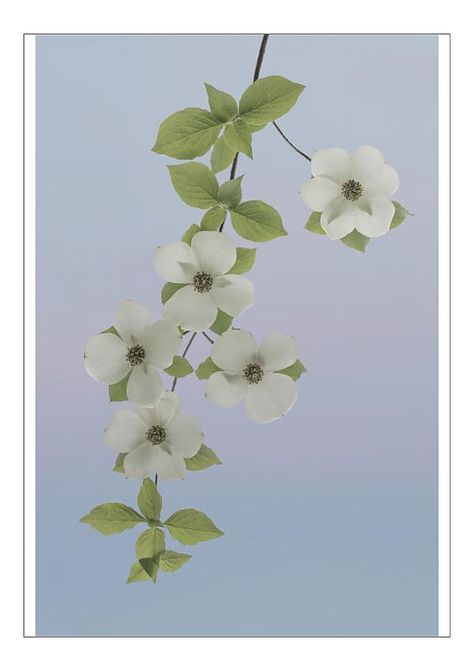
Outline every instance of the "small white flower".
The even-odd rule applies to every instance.
[[[181,413],[178,395],[174,392],[164,392],[155,406],[151,408],[137,407],[135,412],[121,408],[116,412],[105,432],[105,442],[119,453],[126,453],[123,463],[125,476],[142,478],[157,473],[160,480],[185,478],[186,466],[184,459],[194,456],[199,450],[203,440],[203,433],[198,422],[194,417]]]
[[[160,320],[152,323],[150,312],[142,305],[126,300],[120,305],[113,325],[118,334],[110,333],[102,333],[92,337],[86,345],[84,356],[85,369],[93,379],[110,385],[121,381],[130,373],[127,384],[127,398],[138,405],[152,406],[156,403],[163,391],[163,383],[155,367],[165,368],[170,365],[179,347],[181,336],[175,323],[169,320]]]
[[[306,182],[301,189],[300,194],[305,203],[316,212],[321,212],[320,224],[330,239],[341,239],[355,230],[368,237],[379,237],[389,230],[395,209],[391,199],[399,185],[398,175],[394,168],[384,162],[383,156],[379,150],[370,146],[362,146],[351,155],[341,149],[325,149],[316,151],[311,162],[313,178]]]
[[[297,388],[295,382],[289,376],[276,372],[291,366],[297,359],[297,346],[295,338],[277,333],[273,333],[264,338],[259,348],[252,333],[240,330],[228,330],[213,344],[211,351],[211,358],[222,371],[213,373],[208,380],[205,394],[208,399],[223,407],[234,407],[244,398],[247,416],[255,422],[264,423],[278,419],[292,408],[297,398]]]
[[[252,282],[238,274],[227,274],[236,261],[236,249],[231,239],[223,233],[202,230],[193,236],[190,246],[182,241],[158,247],[155,260],[155,270],[169,282],[187,285],[177,291],[163,306],[163,315],[173,320],[185,329],[194,330],[203,330],[212,325],[217,315],[218,308],[229,315],[235,317],[254,302],[254,288]]]

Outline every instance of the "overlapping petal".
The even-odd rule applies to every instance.
[[[129,300],[124,300],[119,307],[114,322],[114,326],[122,339],[129,346],[139,343],[145,333],[148,329],[151,323],[151,315],[148,309],[144,306]]]
[[[230,330],[221,335],[212,346],[211,353],[211,357],[215,364],[225,371],[242,373],[243,370],[248,363],[256,360],[258,346],[254,337],[251,333],[241,330]]]
[[[156,404],[164,390],[163,383],[159,374],[152,366],[145,367],[138,365],[133,368],[127,383],[127,395],[128,399],[137,405],[148,407],[152,407]]]
[[[105,442],[119,453],[126,453],[138,447],[144,443],[147,429],[148,427],[141,417],[134,412],[126,409],[119,409],[113,416],[111,421],[105,432]]]
[[[191,247],[197,259],[197,264],[200,270],[207,272],[213,277],[225,274],[231,269],[235,262],[236,258],[236,248],[231,238],[224,233],[211,231],[202,231],[195,234],[191,241]]]
[[[352,164],[350,155],[345,150],[337,148],[321,149],[316,151],[313,156],[311,162],[311,169],[313,176],[318,177],[322,176],[330,179],[340,184],[344,183],[350,176]]]
[[[156,449],[148,442],[145,443],[127,453],[123,462],[123,466],[126,477],[132,477],[143,478],[156,472]]]
[[[214,279],[210,294],[216,305],[226,313],[232,316],[236,316],[240,314],[247,308],[254,304],[255,297],[254,286],[252,282],[241,275],[232,274],[228,274]]]
[[[292,365],[298,359],[297,343],[295,337],[277,333],[271,333],[264,338],[259,348],[258,355],[258,359],[261,364],[264,371],[271,372],[282,370]]]
[[[341,198],[333,203],[322,212],[320,222],[323,229],[329,238],[334,239],[339,239],[344,237],[353,231],[356,225],[355,208],[354,203]]]
[[[215,320],[218,308],[216,304],[209,293],[202,293],[196,292],[192,286],[188,285],[180,289],[164,304],[163,311],[164,316],[174,321],[185,329],[196,330],[203,330],[209,327]]]
[[[179,413],[168,423],[166,430],[167,437],[166,442],[171,445],[173,451],[178,452],[182,457],[189,458],[196,454],[202,444],[204,436],[200,425],[197,419],[190,415]]]
[[[157,248],[155,256],[155,270],[168,281],[174,283],[191,283],[195,274],[198,269],[198,262],[194,253],[190,246],[183,242],[177,242],[165,245]]]
[[[87,372],[94,380],[108,384],[114,384],[125,378],[130,369],[130,366],[126,359],[127,350],[127,346],[118,336],[111,333],[103,333],[92,337],[88,342],[85,349],[84,358],[84,363]]]
[[[143,347],[145,351],[146,363],[150,363],[161,368],[166,368],[171,364],[174,356],[177,353],[181,339],[181,336],[177,324],[171,320],[165,319],[154,322],[148,329],[142,338],[140,343]]]
[[[249,385],[245,398],[245,406],[248,417],[252,420],[259,423],[267,423],[276,420],[288,412],[293,406],[297,399],[297,387],[294,381],[289,377],[285,375],[276,373],[266,373],[261,381],[257,384]]]
[[[239,404],[243,399],[247,389],[247,383],[241,373],[223,372],[216,372],[211,375],[207,383],[206,388],[205,395],[207,399],[223,407],[233,407]]]

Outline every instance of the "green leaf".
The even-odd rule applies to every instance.
[[[366,247],[370,240],[370,238],[363,235],[354,229],[351,233],[341,239],[341,242],[350,247],[364,253]]]
[[[288,367],[284,369],[277,371],[278,373],[286,375],[290,377],[294,380],[298,380],[301,375],[307,370],[300,360],[298,359],[295,363]]]
[[[226,208],[231,209],[237,206],[240,202],[242,198],[242,191],[241,184],[243,176],[230,180],[222,184],[219,188],[218,196],[219,200]]]
[[[202,380],[204,379],[208,379],[212,374],[221,370],[218,366],[217,367],[209,356],[206,360],[199,365],[195,372],[197,377]]]
[[[167,519],[164,523],[173,538],[184,545],[190,545],[220,537],[224,533],[217,528],[209,517],[197,509],[188,508],[176,512]]]
[[[250,158],[253,158],[252,145],[252,135],[246,124],[242,121],[238,119],[226,127],[223,136],[224,142],[235,152],[242,152]]]
[[[231,211],[231,218],[232,224],[236,232],[242,237],[248,240],[259,242],[269,241],[278,237],[287,235],[282,223],[280,215],[274,208],[262,201],[256,200],[241,203]]]
[[[191,557],[191,555],[186,554],[173,551],[165,551],[160,555],[159,562],[159,568],[164,571],[168,572],[172,572],[177,570],[188,561]]]
[[[395,228],[399,226],[404,221],[407,216],[414,216],[397,201],[392,201],[394,206],[395,206],[395,210],[390,227],[391,228]]]
[[[233,317],[222,311],[218,309],[217,317],[213,323],[210,327],[210,330],[219,335],[220,335],[229,329],[233,321]]]
[[[127,584],[140,581],[145,581],[150,579],[150,577],[137,560],[132,566],[127,580]]]
[[[154,482],[149,478],[145,478],[138,494],[137,501],[140,510],[145,517],[146,518],[155,521],[159,521],[162,505],[162,498],[158,491]]]
[[[112,326],[107,329],[101,332],[102,333],[110,333],[120,337],[119,333],[117,331],[114,326]]]
[[[207,83],[205,83],[207,93],[211,112],[214,118],[219,121],[224,122],[234,119],[238,111],[238,106],[236,100],[231,95],[219,90]]]
[[[123,462],[126,455],[126,453],[119,453],[116,459],[114,467],[112,470],[115,472],[120,473],[124,473],[125,471],[124,472]]]
[[[155,584],[158,571],[159,565],[160,564],[153,559],[149,558],[141,558],[137,561],[143,569]]]
[[[281,76],[269,76],[260,79],[249,86],[243,94],[240,100],[239,107],[239,117],[243,119],[247,125],[259,125],[273,121],[287,113],[296,102],[299,96],[305,87],[301,84],[295,83]]]
[[[167,282],[162,288],[161,293],[161,299],[163,304],[167,302],[177,291],[187,284],[180,284]]]
[[[212,170],[216,173],[220,172],[230,166],[235,156],[236,152],[230,148],[222,137],[217,140],[211,154],[211,164]]]
[[[195,234],[201,230],[199,226],[196,224],[192,224],[185,232],[182,237],[181,240],[187,244],[190,245],[191,241]]]
[[[172,377],[182,378],[192,373],[194,369],[188,361],[183,356],[175,355],[173,359],[173,363],[167,368],[163,371]]]
[[[157,527],[145,531],[137,538],[135,546],[136,555],[137,559],[146,558],[151,558],[156,560],[165,549],[165,537],[163,531]]]
[[[251,248],[237,247],[236,252],[236,261],[234,265],[228,272],[230,274],[240,274],[245,273],[251,270],[255,262],[256,252],[256,248]]]
[[[213,172],[206,165],[196,162],[190,162],[180,165],[172,165],[168,167],[173,185],[176,191],[185,203],[193,207],[203,209],[207,209],[218,204],[218,182]]]
[[[304,228],[309,231],[325,237],[326,233],[322,227],[320,222],[321,214],[320,212],[313,212],[309,218]]]
[[[192,457],[185,460],[187,470],[194,471],[198,471],[206,469],[214,465],[218,465],[222,463],[212,449],[203,444],[200,448],[197,454]]]
[[[204,109],[190,107],[173,114],[163,121],[159,127],[157,139],[152,151],[179,159],[192,159],[204,155],[215,142],[219,134],[222,124],[219,120],[216,120],[210,112]]]
[[[212,208],[205,213],[202,218],[200,226],[201,230],[208,231],[217,231],[225,219],[226,215],[226,210],[220,205],[219,205]]]
[[[109,386],[109,400],[112,402],[119,402],[128,400],[127,392],[127,388],[128,380],[130,376],[131,372],[126,375],[127,376],[117,383]]]
[[[139,513],[130,507],[121,503],[111,502],[96,506],[87,514],[80,521],[88,524],[101,533],[107,535],[118,533],[135,526],[135,525],[146,521]]]

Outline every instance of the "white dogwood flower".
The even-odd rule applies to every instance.
[[[175,392],[164,392],[155,406],[151,408],[136,407],[136,412],[122,408],[116,412],[105,432],[105,442],[119,453],[127,453],[122,463],[126,476],[142,478],[157,473],[159,479],[165,480],[185,477],[186,467],[184,459],[194,456],[200,449],[203,439],[203,433],[198,421],[194,417],[181,413],[179,398]]]
[[[155,259],[155,270],[171,283],[185,284],[164,304],[163,315],[173,320],[185,329],[194,330],[203,330],[211,326],[216,318],[218,309],[234,317],[254,303],[254,288],[252,282],[238,274],[227,274],[236,261],[236,249],[231,239],[223,233],[208,231],[202,231],[195,234],[190,245],[183,242],[178,242],[158,247]]]
[[[127,383],[127,398],[137,404],[144,406],[152,406],[156,403],[163,391],[163,383],[159,374],[155,367],[166,368],[171,364],[179,346],[181,337],[177,326],[172,320],[159,320],[152,323],[151,315],[147,308],[127,299],[120,305],[113,325],[117,334],[109,332],[101,333],[92,337],[85,347],[84,360],[86,370],[93,379],[110,385],[119,382],[129,375]]]
[[[389,230],[395,209],[391,199],[399,185],[398,175],[394,168],[384,162],[383,156],[379,150],[370,146],[362,146],[351,155],[341,149],[324,149],[316,151],[312,158],[311,165],[313,177],[301,187],[300,194],[305,203],[313,210],[321,213],[320,224],[330,239],[341,239],[355,230],[368,237],[379,237]]]
[[[241,330],[229,330],[217,339],[211,350],[211,359],[222,370],[214,373],[209,377],[205,394],[208,399],[221,406],[234,407],[244,398],[247,416],[255,422],[264,423],[276,420],[291,409],[297,398],[297,388],[295,382],[288,376],[278,372],[294,364],[297,359],[297,346],[295,338],[277,333],[273,333],[264,338],[259,348],[252,333]]]

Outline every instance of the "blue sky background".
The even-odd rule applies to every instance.
[[[258,302],[237,321],[260,337],[273,329],[296,335],[308,372],[299,382],[300,400],[285,419],[261,427],[246,420],[243,408],[224,410],[205,401],[202,382],[190,377],[178,384],[184,406],[201,419],[208,443],[220,456],[224,465],[162,485],[166,515],[183,506],[203,509],[226,533],[221,539],[189,548],[193,559],[175,574],[160,574],[158,584],[125,585],[138,529],[106,538],[77,521],[96,504],[113,499],[134,505],[138,484],[112,472],[114,457],[102,437],[113,410],[104,387],[93,382],[83,371],[82,352],[88,337],[109,326],[119,301],[129,297],[148,306],[159,317],[161,280],[152,269],[155,245],[174,241],[202,215],[180,201],[170,183],[165,165],[176,161],[150,152],[159,122],[181,107],[206,105],[204,80],[238,97],[250,82],[261,36],[42,36],[37,38],[37,629],[39,635],[426,635],[437,633],[437,37],[428,36],[270,36],[261,75],[280,74],[307,86],[295,108],[281,120],[282,129],[308,154],[321,147],[377,145],[399,173],[401,186],[396,198],[417,215],[381,239],[372,241],[365,255],[302,230],[309,212],[296,193],[309,174],[309,165],[269,127],[254,136],[254,162],[242,157],[239,164],[245,199],[260,198],[279,209],[290,236],[260,245],[252,274]],[[209,354],[203,338],[191,350],[190,359],[196,365]]]

